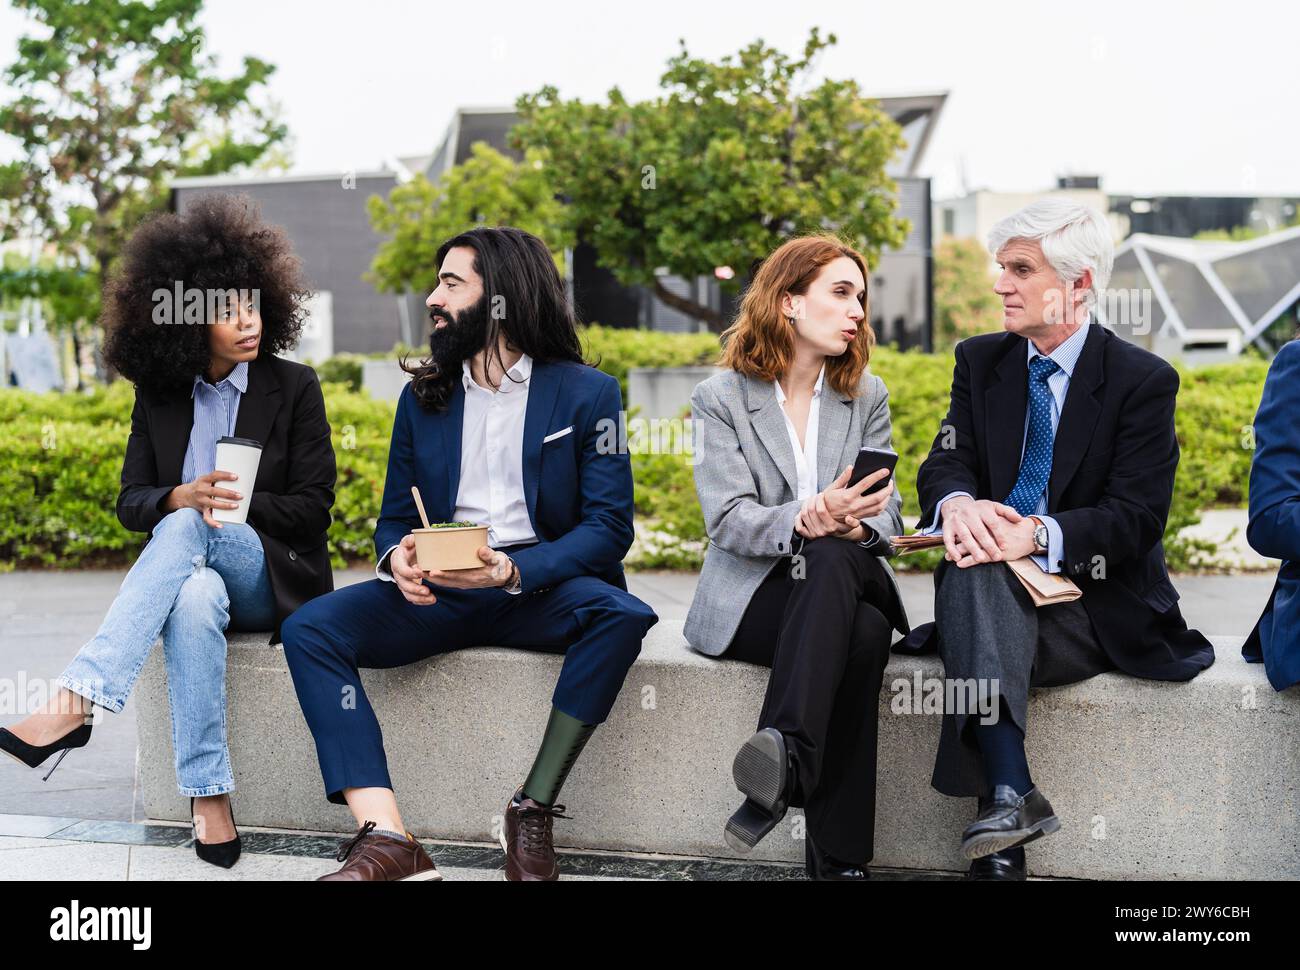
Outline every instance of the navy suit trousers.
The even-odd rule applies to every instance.
[[[377,579],[349,586],[307,602],[285,621],[282,632],[285,653],[302,710],[315,740],[328,801],[343,804],[343,788],[391,787],[380,726],[360,681],[359,668],[396,668],[440,654],[481,645],[510,647],[564,654],[564,662],[553,695],[553,706],[584,723],[597,725],[607,718],[627,673],[639,653],[644,635],[659,619],[652,609],[633,595],[596,577],[583,575],[532,593],[511,595],[499,588],[467,590],[433,587],[437,603],[418,607],[408,602],[395,584]]]

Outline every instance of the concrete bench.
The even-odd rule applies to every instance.
[[[1300,691],[1273,692],[1260,667],[1242,662],[1237,642],[1219,641],[1217,664],[1188,684],[1157,683],[1110,673],[1073,687],[1039,690],[1031,698],[1029,756],[1036,778],[1062,818],[1063,830],[1031,847],[1030,874],[1093,878],[1300,879]],[[557,845],[727,858],[722,824],[739,802],[729,773],[734,752],[754,728],[768,672],[745,664],[704,658],[686,648],[679,623],[661,621],[651,632],[608,723],[594,737],[561,795],[575,818],[556,823]],[[546,718],[561,657],[487,647],[447,655],[397,670],[363,672],[363,680],[383,726],[394,781],[407,826],[422,837],[493,842],[506,799],[525,776]],[[229,647],[229,731],[236,782],[235,813],[243,825],[350,832],[354,825],[346,809],[326,803],[312,742],[301,715],[282,650],[267,646],[267,634],[235,634]],[[940,721],[936,714],[892,714],[893,682],[943,676],[938,659],[895,656],[888,667],[881,707],[876,863],[885,866],[964,871],[958,845],[961,830],[974,815],[974,800],[942,797],[928,785]],[[162,649],[152,654],[138,687],[139,769],[146,813],[156,819],[187,820],[188,801],[177,795]],[[802,817],[794,811],[751,858],[802,862]]]

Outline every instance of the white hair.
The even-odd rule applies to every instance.
[[[1099,297],[1108,284],[1114,262],[1114,245],[1109,225],[1105,217],[1093,207],[1067,198],[1045,198],[1034,202],[995,224],[989,234],[989,250],[996,255],[1011,239],[1022,239],[1040,242],[1045,258],[1064,283],[1077,281],[1086,269],[1092,271],[1092,287],[1089,300]]]

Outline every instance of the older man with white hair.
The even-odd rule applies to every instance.
[[[1108,223],[1098,211],[1073,201],[1050,199],[1034,203],[995,225],[989,243],[1002,270],[994,288],[1003,301],[1003,332],[968,337],[956,349],[950,408],[917,478],[923,523],[943,532],[946,557],[936,574],[936,624],[915,631],[907,644],[918,652],[937,643],[949,680],[976,684],[993,716],[959,710],[945,711],[932,785],[947,795],[980,797],[978,816],[962,835],[971,879],[1024,879],[1024,845],[1061,827],[1049,801],[1032,780],[1024,748],[1028,689],[1074,683],[1111,669],[1150,679],[1187,681],[1213,662],[1212,645],[1183,621],[1161,548],[1179,455],[1173,419],[1179,376],[1165,361],[1092,323],[1091,308],[1109,281],[1114,248]],[[1039,608],[1005,563],[1024,558],[1075,581],[1084,594],[1078,600]]]

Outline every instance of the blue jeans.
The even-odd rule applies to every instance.
[[[98,632],[75,657],[58,680],[59,685],[115,713],[120,713],[160,632],[163,640],[179,792],[184,796],[203,797],[227,793],[235,788],[227,744],[225,671],[226,629],[271,630],[275,621],[275,604],[260,540],[250,525],[225,523],[219,530],[205,524],[199,511],[187,508],[165,515],[125,579]]]

